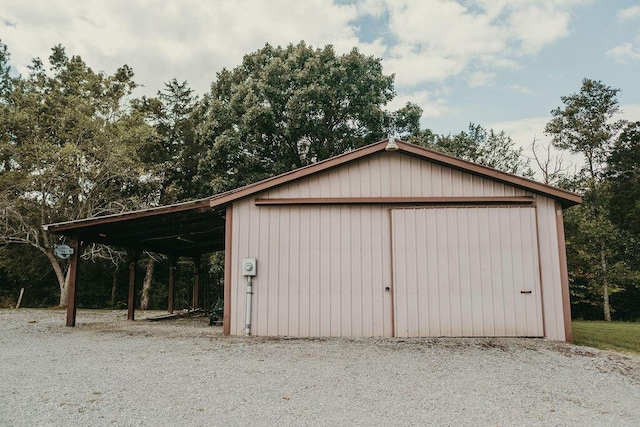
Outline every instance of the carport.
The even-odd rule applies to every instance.
[[[148,209],[74,221],[45,225],[44,229],[49,232],[69,237],[74,251],[70,259],[69,283],[67,289],[68,297],[66,325],[73,327],[76,323],[76,316],[79,260],[84,246],[89,243],[96,243],[125,248],[128,254],[129,264],[128,320],[135,320],[135,264],[143,251],[147,251],[167,255],[171,261],[169,274],[168,311],[173,313],[173,295],[175,260],[179,257],[187,257],[193,259],[195,266],[193,278],[193,304],[195,309],[198,301],[200,257],[204,254],[225,249],[226,207],[212,206],[213,197],[200,200]]]

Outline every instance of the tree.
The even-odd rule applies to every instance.
[[[187,81],[180,83],[174,78],[170,82],[166,83],[163,91],[159,91],[156,98],[143,99],[139,107],[149,113],[153,125],[158,136],[145,151],[142,160],[154,169],[154,176],[158,183],[159,194],[158,203],[162,205],[196,198],[201,194],[195,182],[199,160],[204,148],[195,137],[198,120],[194,110],[198,104],[198,98],[189,87]]]
[[[4,97],[11,89],[12,80],[10,75],[11,69],[9,62],[10,55],[7,47],[0,39],[0,96]]]
[[[588,176],[595,181],[599,176],[606,161],[609,149],[619,131],[625,123],[623,120],[612,120],[619,112],[619,104],[617,98],[619,90],[607,86],[601,82],[588,79],[583,79],[581,88],[579,93],[561,97],[564,108],[559,107],[551,111],[553,118],[546,126],[545,133],[551,135],[553,143],[556,148],[569,150],[572,154],[581,154],[585,157]]]
[[[610,185],[611,191],[615,198],[616,202],[610,208],[611,220],[624,230],[630,233],[640,240],[640,122],[628,123],[613,146],[609,154],[607,163],[606,178]]]
[[[530,147],[536,165],[542,176],[542,182],[546,184],[556,186],[570,190],[575,191],[575,181],[573,178],[576,174],[568,172],[573,168],[575,173],[575,167],[571,162],[566,166],[562,154],[556,154],[552,152],[552,141],[545,144],[538,144],[535,137]]]
[[[613,145],[609,154],[605,174],[605,181],[611,193],[611,198],[616,203],[611,203],[609,209],[609,220],[619,228],[621,260],[625,268],[625,275],[619,279],[622,289],[617,300],[617,305],[620,311],[630,319],[638,319],[640,311],[640,184],[640,120],[627,124]]]
[[[0,149],[0,210],[1,214],[0,243],[7,245],[29,245],[46,257],[55,273],[60,290],[60,305],[66,305],[68,270],[67,262],[54,257],[55,243],[64,243],[65,239],[52,236],[42,230],[42,224],[91,217],[97,215],[147,206],[154,201],[148,199],[149,187],[154,184],[139,159],[140,144],[154,137],[153,129],[145,123],[145,119],[139,111],[128,107],[129,96],[135,87],[132,70],[126,66],[121,67],[112,75],[92,71],[79,56],[68,57],[62,45],[52,48],[48,70],[39,58],[34,59],[27,78],[18,77],[11,80],[11,88],[3,94],[0,103],[2,122]]]
[[[488,130],[479,125],[470,122],[468,132],[462,131],[454,136],[434,135],[428,130],[422,132],[409,140],[429,148],[433,149],[473,162],[514,174],[531,177],[533,173],[529,165],[529,161],[522,153],[524,148],[516,148],[513,140],[502,131],[498,133],[492,129]]]
[[[231,70],[226,69],[218,73],[210,91],[201,102],[198,114],[203,119],[198,128],[198,138],[208,151],[200,163],[198,180],[206,195],[233,188],[313,163],[381,139],[398,124],[402,131],[417,128],[416,108],[410,104],[395,115],[384,110],[384,105],[394,97],[393,76],[384,76],[380,59],[361,54],[357,49],[343,55],[337,55],[331,45],[318,50],[302,42],[283,48],[269,45],[244,57],[241,65]]]
[[[584,79],[579,93],[561,97],[564,107],[559,107],[551,111],[553,118],[546,126],[545,132],[551,136],[555,148],[566,149],[575,154],[582,154],[587,162],[584,171],[589,198],[585,198],[585,202],[582,208],[587,210],[586,217],[592,226],[583,228],[588,234],[589,241],[598,243],[598,277],[601,289],[604,315],[605,320],[611,321],[611,311],[609,299],[610,287],[609,261],[611,251],[607,244],[611,229],[607,216],[606,195],[601,185],[603,171],[611,145],[624,123],[622,120],[614,120],[615,115],[620,112],[617,97],[619,90],[612,88],[599,81]]]

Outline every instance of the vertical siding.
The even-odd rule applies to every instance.
[[[397,336],[543,336],[542,311],[540,300],[540,281],[535,226],[535,207],[481,207],[467,208],[397,209],[392,211],[392,219],[396,330]],[[531,291],[531,294],[522,294],[522,290]]]
[[[402,224],[402,233],[416,242],[414,252],[398,246],[395,256],[413,263],[411,268],[395,271],[396,279],[409,283],[404,291],[395,295],[396,318],[392,319],[392,294],[383,290],[392,283],[391,223],[389,209],[381,206],[255,206],[253,197],[234,203],[231,261],[231,334],[241,334],[244,328],[245,280],[239,273],[240,259],[250,256],[258,258],[258,274],[254,280],[253,331],[256,335],[344,336],[392,336],[392,325],[408,334],[479,336],[521,335],[541,324],[540,314],[544,313],[544,334],[551,339],[565,340],[554,200],[537,196],[536,221],[530,221],[531,208],[519,208],[521,218],[502,212],[495,221],[493,208],[454,209],[449,214],[443,209],[433,209],[429,221]],[[405,155],[385,152],[263,192],[257,198],[318,197],[358,197],[517,196],[527,194],[522,190]],[[517,282],[519,271],[530,269],[526,261],[536,257],[541,265],[532,274],[543,288],[536,307],[525,304],[512,294],[509,299],[497,298],[504,283]],[[486,250],[479,242],[488,242],[495,248],[522,247],[523,259],[513,258],[501,250]],[[420,286],[418,276],[430,283],[453,283],[446,290],[439,286]],[[532,236],[539,238],[539,248],[527,246]],[[421,253],[432,254],[420,260]],[[424,239],[415,239],[417,235],[429,236]]]
[[[317,175],[311,176],[279,188],[263,193],[260,198],[328,197],[402,197],[473,196],[516,196],[525,195],[524,191],[519,189],[403,154],[383,152]]]
[[[390,294],[384,288],[391,285],[389,240],[390,229],[388,208],[364,206],[284,207],[255,207],[252,200],[243,200],[234,205],[234,212],[243,212],[234,217],[234,243],[232,251],[232,266],[235,283],[232,290],[232,334],[242,334],[245,304],[245,281],[239,274],[239,259],[250,256],[258,258],[258,271],[253,283],[252,331],[257,336],[391,336]]]
[[[542,279],[542,300],[544,316],[545,334],[548,339],[566,341],[563,313],[562,291],[556,219],[555,202],[551,199],[540,196],[536,196],[539,247]]]

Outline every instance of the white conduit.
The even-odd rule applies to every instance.
[[[252,288],[252,280],[251,276],[247,276],[246,304],[245,327],[245,335],[248,336],[251,334],[251,317],[252,295],[253,295]]]

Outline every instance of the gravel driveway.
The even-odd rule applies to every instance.
[[[640,357],[533,339],[274,339],[222,337],[220,328],[209,327],[206,318],[153,322],[126,322],[126,311],[78,311],[78,328],[64,328],[65,312],[50,310],[0,310],[0,426],[48,426],[255,425],[640,425]],[[151,313],[136,313],[139,319]]]

